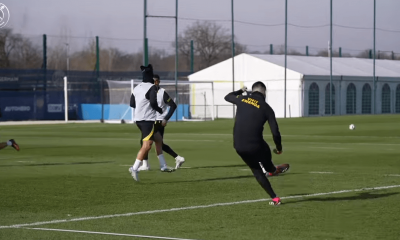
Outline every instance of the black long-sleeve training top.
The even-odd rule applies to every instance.
[[[249,96],[242,96],[243,90],[232,92],[225,96],[225,100],[238,106],[234,128],[234,146],[236,150],[241,149],[251,149],[259,147],[257,146],[262,146],[264,125],[268,121],[273,137],[274,142],[278,151],[282,151],[281,136],[274,111],[266,102],[263,94],[258,92],[254,92]]]

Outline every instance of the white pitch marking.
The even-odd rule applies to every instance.
[[[36,161],[17,161],[15,162],[24,163],[32,163]]]
[[[400,174],[389,174],[387,175],[385,176],[389,176],[400,177]]]
[[[90,217],[86,217],[69,219],[55,220],[40,222],[20,224],[1,226],[0,225],[0,229],[9,228],[17,228],[33,226],[52,224],[70,222],[84,221],[91,220],[110,218],[129,216],[151,214],[167,212],[180,211],[185,210],[207,208],[221,206],[237,205],[238,204],[252,203],[268,201],[272,199],[257,199],[255,200],[247,200],[234,202],[218,203],[207,205],[190,206],[186,207],[166,209],[154,210],[138,212],[134,212],[121,214],[106,215]],[[387,189],[396,188],[400,188],[400,185],[393,185],[387,186],[364,188],[348,190],[332,191],[334,192],[317,193],[305,195],[298,195],[285,197],[281,197],[281,199],[286,199],[301,198],[319,196],[336,194],[356,192],[365,191]]]
[[[93,234],[107,235],[120,236],[134,237],[141,238],[162,239],[175,240],[195,240],[193,239],[174,238],[170,237],[150,236],[142,235],[126,234],[118,233],[98,232],[90,231],[74,230],[60,229],[42,228],[25,228],[23,229],[38,230],[47,231],[66,232],[80,233]]]
[[[332,174],[335,172],[310,172],[308,173],[317,174]]]
[[[250,171],[250,169],[240,169],[238,170],[245,171]]]

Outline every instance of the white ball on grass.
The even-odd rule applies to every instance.
[[[355,129],[355,125],[354,124],[350,124],[349,127],[350,130],[354,130]]]

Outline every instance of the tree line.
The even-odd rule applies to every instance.
[[[190,71],[191,65],[191,41],[193,41],[193,70],[198,71],[217,63],[230,58],[232,55],[230,30],[219,25],[213,22],[204,21],[194,23],[178,35],[179,57],[179,71]],[[41,40],[34,42],[29,38],[22,35],[14,33],[12,29],[6,28],[0,29],[0,69],[38,69],[43,68],[43,48]],[[67,56],[69,59],[69,70],[94,71],[96,63],[96,43],[94,38],[89,40],[79,51],[69,52],[66,49],[66,42],[67,36],[61,36],[56,43],[47,47],[47,69],[60,70],[67,70]],[[100,71],[137,71],[143,60],[143,51],[139,51],[135,53],[128,53],[115,47],[103,47],[100,40],[99,58],[100,62]],[[160,48],[150,47],[149,52],[149,61],[154,67],[160,71],[174,71],[175,67],[175,54]],[[235,54],[245,53],[264,54],[270,54],[269,48],[265,51],[250,51],[246,45],[239,42],[235,38]],[[342,54],[342,57],[349,57],[370,58],[370,50],[366,50],[353,55],[346,53]],[[388,52],[380,52],[378,58],[383,59],[392,59],[392,53]],[[328,56],[328,50],[318,50],[313,56]],[[288,48],[288,55],[306,55],[296,50]],[[282,46],[274,49],[274,54],[284,54],[284,49]],[[334,51],[332,56],[339,56],[339,51]],[[175,43],[171,43],[171,49],[175,49]],[[400,60],[400,55],[396,54],[395,59]]]

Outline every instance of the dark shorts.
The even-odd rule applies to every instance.
[[[157,126],[156,122],[152,121],[137,121],[136,124],[137,125],[141,132],[141,138],[143,141],[154,140],[154,133],[158,132],[157,131]]]
[[[155,131],[160,133],[163,138],[164,136],[164,134],[165,128],[166,127],[162,126],[162,121],[157,120],[155,124],[157,125],[157,131]]]
[[[267,172],[275,172],[276,169],[272,161],[272,155],[270,149],[268,145],[264,140],[263,143],[259,146],[251,147],[247,148],[252,150],[251,151],[244,149],[236,149],[237,153],[248,166],[253,169],[261,169],[261,164]]]

